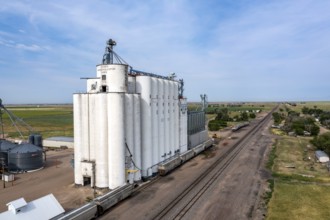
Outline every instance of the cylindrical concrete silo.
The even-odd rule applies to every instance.
[[[152,148],[152,123],[151,116],[152,118],[151,105],[151,77],[140,75],[142,76],[137,76],[136,81],[136,87],[137,93],[141,93],[141,124],[142,132],[141,139],[142,161],[142,177],[146,178],[152,175],[151,165],[152,167],[152,155],[153,157]]]
[[[131,159],[133,159],[134,149],[134,121],[133,117],[134,111],[134,99],[133,94],[125,94],[125,129],[126,149],[126,158],[131,158],[127,160],[126,161],[126,169],[131,170],[135,169],[134,168]],[[134,179],[134,173],[128,171],[127,175],[127,179],[129,183],[133,183]]]
[[[80,94],[81,96],[81,127],[82,131],[81,142],[81,160],[85,160],[89,161],[91,160],[90,153],[90,143],[89,139],[90,135],[89,118],[89,94]]]
[[[83,136],[82,125],[83,120],[82,111],[82,104],[81,106],[82,98],[82,94],[74,94],[73,97],[73,102],[74,122],[74,178],[75,184],[82,185],[83,185],[83,178],[81,173],[81,169],[82,147],[82,140]]]
[[[107,94],[105,93],[99,93],[97,96],[97,100],[96,107],[98,111],[96,119],[96,123],[98,127],[99,132],[97,135],[98,140],[96,146],[94,146],[96,150],[96,160],[95,169],[97,173],[95,183],[96,186],[100,188],[104,188],[109,187],[109,182],[108,184],[109,179],[108,164],[108,125],[107,102]]]
[[[140,103],[141,97],[140,99],[140,94],[133,94],[134,102],[134,115],[133,113],[134,128],[133,133],[134,131],[134,147],[133,160],[135,165],[134,169],[137,170],[134,174],[134,181],[140,181],[141,179],[141,170],[140,170],[142,165],[141,150],[141,108]]]
[[[179,142],[180,148],[180,152],[182,153],[188,150],[188,130],[187,132],[188,123],[187,102],[187,100],[183,98],[179,100],[180,104],[180,118],[179,122],[180,122],[179,128],[180,132]]]
[[[125,122],[124,118],[125,112],[125,93],[107,93],[108,122],[108,145],[109,177],[109,188],[112,189],[124,185],[126,181],[125,180]]]
[[[170,153],[170,127],[169,110],[169,82],[168,80],[164,80],[164,114],[165,122],[164,120],[165,128],[165,133],[164,137],[165,141],[164,140],[165,148],[165,155],[166,153],[165,159],[169,158],[171,154]]]
[[[127,92],[128,77],[127,74],[128,70],[128,66],[124,64],[110,64],[108,65],[98,65],[97,68],[97,74],[101,79],[101,86],[103,87],[107,87],[106,89],[102,89],[102,91],[106,90],[108,92]]]
[[[159,152],[158,135],[158,131],[159,127],[158,122],[158,79],[154,77],[152,79],[152,90],[151,94],[152,102],[152,116],[151,121],[152,119],[152,147],[153,157],[152,164],[153,166],[152,171],[154,174],[158,172],[158,166],[155,165],[159,163]]]
[[[128,93],[132,94],[135,93],[136,93],[136,78],[135,76],[129,75],[128,78]]]
[[[174,84],[174,131],[175,129],[174,136],[174,143],[176,153],[180,148],[179,143],[179,107],[178,90],[178,82],[175,81]]]
[[[169,142],[171,155],[169,156],[173,156],[175,151],[174,144],[174,131],[175,133],[174,126],[174,104],[173,100],[174,92],[173,81],[169,81]]]
[[[165,142],[164,144],[165,138],[165,132],[164,113],[164,80],[160,78],[158,80],[158,137],[159,155],[159,160],[160,162],[164,160],[166,158],[164,157],[165,151]]]
[[[99,113],[99,109],[97,108],[98,96],[100,94],[92,93],[94,94],[89,94],[89,99],[88,103],[89,103],[88,111],[89,117],[88,115],[89,123],[88,121],[89,129],[89,161],[95,161],[96,157],[96,146],[100,145],[99,144],[99,134],[100,132],[99,127],[96,122],[97,122],[97,117],[100,117]]]

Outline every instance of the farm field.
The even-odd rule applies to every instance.
[[[6,108],[33,128],[34,132],[39,133],[45,138],[55,136],[64,136],[73,137],[73,105],[45,105],[37,106],[29,105],[27,106],[6,106]],[[3,116],[4,132],[7,137],[12,138],[19,137],[19,134],[16,130],[6,113],[4,113]],[[24,127],[19,127],[25,138],[27,138],[28,134],[28,130]]]

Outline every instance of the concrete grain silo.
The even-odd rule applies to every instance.
[[[96,66],[96,77],[88,78],[86,92],[73,94],[74,110],[74,138],[75,152],[74,156],[75,164],[75,185],[89,185],[104,188],[114,189],[128,183],[137,182],[148,179],[158,173],[158,165],[176,157],[188,150],[187,115],[187,100],[182,96],[183,86],[183,81],[177,81],[174,74],[167,76],[162,76],[133,69],[112,50],[116,43],[110,39],[107,43],[106,50],[101,63]]]

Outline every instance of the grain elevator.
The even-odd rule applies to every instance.
[[[96,66],[96,77],[87,78],[87,91],[83,93],[77,93],[73,95],[74,111],[74,160],[75,184],[80,185],[90,184],[99,188],[108,188],[113,189],[120,186],[150,178],[158,172],[158,165],[188,150],[188,119],[187,100],[183,96],[183,80],[176,80],[175,73],[165,77],[132,69],[122,58],[113,51],[116,42],[110,39],[107,43],[105,52],[101,64]],[[204,135],[199,142],[205,141],[208,137]]]

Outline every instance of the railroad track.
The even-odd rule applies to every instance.
[[[257,134],[270,119],[272,114],[277,108],[276,106],[272,111],[261,120],[243,137],[231,148],[221,156],[201,175],[195,180],[181,193],[165,207],[155,216],[154,215],[153,219],[182,219],[186,214],[199,199],[208,189],[220,176],[226,169],[234,160],[240,152],[244,149],[245,145],[244,142],[248,142],[256,136]]]

